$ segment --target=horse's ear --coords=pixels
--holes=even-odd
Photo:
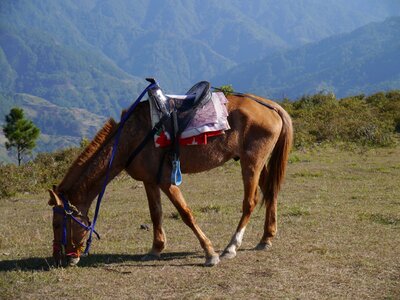
[[[62,206],[63,204],[61,200],[54,190],[54,186],[53,189],[49,189],[48,191],[50,196],[50,199],[48,203],[51,206]]]

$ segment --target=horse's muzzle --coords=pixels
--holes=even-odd
[[[80,257],[70,256],[57,254],[53,254],[54,263],[55,267],[70,267],[75,266],[79,263],[80,259]]]
[[[57,267],[64,267],[75,266],[79,263],[80,259],[80,256],[78,250],[77,253],[73,252],[66,254],[65,253],[62,248],[55,244],[54,246],[53,244],[53,253],[54,265]]]

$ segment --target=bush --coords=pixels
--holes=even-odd
[[[287,110],[292,117],[294,126],[295,133],[294,144],[296,148],[302,148],[307,147],[313,144],[326,143],[334,144],[339,143],[351,143],[364,146],[388,146],[395,143],[396,131],[400,133],[400,91],[392,91],[385,93],[378,93],[367,97],[360,95],[337,100],[333,94],[319,94],[308,96],[304,96],[298,100],[293,102],[286,100],[282,101],[282,106]]]
[[[359,95],[338,100],[332,93],[321,93],[314,95],[304,96],[298,100],[293,102],[286,99],[281,104],[292,117],[295,131],[294,144],[296,148],[310,147],[317,144],[331,144],[374,147],[393,145],[400,131],[400,91],[392,91],[385,93],[378,93],[369,96]],[[54,184],[61,182],[69,167],[82,149],[78,148],[72,148],[50,153],[40,153],[33,161],[19,167],[12,164],[6,165],[0,165],[0,198],[13,196],[18,193],[28,192],[33,193],[46,190]],[[81,143],[82,147],[86,146],[88,141],[83,139]],[[228,85],[227,90],[232,89]]]
[[[8,165],[0,165],[0,198],[13,196],[16,194],[17,190],[17,186],[19,186],[18,173],[18,167],[12,164]]]
[[[58,184],[61,180],[76,157],[81,149],[77,148],[70,148],[52,153],[41,153],[32,161],[19,167],[12,164],[4,165],[0,165],[0,198],[13,196],[19,193],[36,193],[47,189],[53,185],[51,184]]]
[[[233,87],[231,86],[233,85],[224,85],[220,87],[215,90],[222,92],[223,92],[225,96],[232,94],[234,91]]]

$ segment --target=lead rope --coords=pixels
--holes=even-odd
[[[95,227],[100,209],[100,205],[106,189],[112,164],[116,154],[122,129],[124,127],[125,123],[148,90],[156,86],[158,83],[152,83],[147,86],[128,110],[126,114],[121,117],[121,119],[114,143],[111,157],[109,161],[104,182],[101,191],[98,196],[95,211],[93,220],[89,227],[89,237],[86,243],[86,247],[83,256],[88,256],[89,252],[92,241],[92,236],[95,231]]]

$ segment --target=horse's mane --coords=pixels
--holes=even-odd
[[[77,158],[73,165],[76,163],[79,166],[81,166],[86,162],[92,158],[95,153],[99,150],[102,145],[107,139],[110,135],[112,133],[113,133],[117,126],[117,124],[114,119],[110,118],[104,125],[102,129],[100,129],[94,138],[90,143],[84,150]]]
[[[90,143],[76,159],[72,164],[59,186],[59,190],[65,190],[69,188],[72,183],[76,182],[77,177],[83,171],[85,166],[95,155],[101,148],[104,143],[110,138],[117,129],[118,125],[114,119],[110,118],[98,132],[94,138]]]

